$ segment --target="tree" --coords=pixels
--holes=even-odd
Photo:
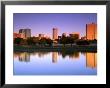
[[[15,38],[14,40],[14,44],[21,44],[21,40],[22,41],[24,40],[21,38]]]
[[[53,42],[51,39],[46,39],[46,43],[50,45],[48,46],[51,46]]]
[[[39,41],[39,43],[41,46],[46,44],[46,38],[41,38]]]
[[[32,37],[33,43],[35,44],[39,43],[39,38],[37,37]]]
[[[19,43],[22,45],[27,45],[27,41],[28,40],[24,39]]]
[[[70,37],[67,37],[67,41],[70,45],[71,43],[71,48],[72,46],[72,45],[74,42],[74,38]]]
[[[65,48],[65,44],[67,43],[67,38],[66,37],[62,37],[60,41],[62,45],[63,43],[64,46]]]
[[[79,35],[78,34],[74,34],[73,38],[74,40],[78,40],[79,39]]]
[[[27,39],[27,44],[30,45],[35,45],[36,43],[35,37],[31,37]]]

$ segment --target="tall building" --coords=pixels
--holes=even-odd
[[[58,39],[58,29],[57,28],[53,28],[53,40]]]
[[[93,23],[89,24],[86,24],[86,39],[91,40],[97,39],[97,24]]]
[[[19,33],[23,33],[25,36],[25,38],[31,37],[31,29],[21,29],[20,28]]]

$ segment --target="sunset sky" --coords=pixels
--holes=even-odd
[[[95,13],[15,13],[13,14],[14,28],[14,32],[19,32],[19,29],[26,28],[30,28],[31,30],[32,37],[33,36],[35,36],[41,33],[46,35],[52,37],[52,29],[55,27],[59,29],[58,34],[58,35],[62,35],[62,33],[66,33],[68,34],[74,32],[79,32],[80,34],[80,36],[84,36],[86,32],[86,24],[94,22],[95,23],[97,23],[97,14]]]

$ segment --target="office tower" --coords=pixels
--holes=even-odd
[[[86,53],[86,67],[93,68],[97,67],[97,53]]]
[[[86,24],[86,39],[91,40],[97,39],[97,24],[93,23],[89,24]]]
[[[25,29],[21,29],[20,28],[19,33],[23,33],[25,36],[25,38],[27,38],[31,37],[31,29],[27,29],[29,28]]]
[[[58,39],[58,29],[57,28],[53,28],[53,40]]]
[[[70,34],[69,35],[69,36],[75,39],[79,39],[80,35],[78,34],[80,33],[74,32]]]

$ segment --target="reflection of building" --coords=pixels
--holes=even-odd
[[[57,28],[53,28],[53,40],[58,39],[58,29]]]
[[[79,39],[80,36],[79,33],[78,33],[72,32],[74,33],[69,34],[69,36],[75,39]]]
[[[24,40],[25,36],[23,33],[14,33],[13,36],[15,38],[23,38]]]
[[[92,40],[97,39],[97,24],[93,23],[91,24],[86,24],[86,37],[88,40]]]
[[[58,54],[57,52],[52,52],[52,62],[55,63],[57,62]]]
[[[98,67],[97,66],[97,53],[86,53],[86,66],[92,68]]]
[[[23,54],[22,52],[19,56],[19,61],[24,62],[29,62],[30,60],[30,54],[25,52]]]
[[[31,29],[21,29],[20,28],[19,33],[23,33],[25,36],[25,38],[31,37]]]

